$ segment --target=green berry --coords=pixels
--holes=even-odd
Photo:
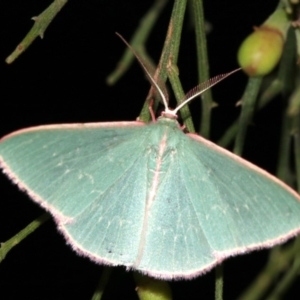
[[[282,54],[284,43],[284,38],[282,34],[279,30],[274,29],[267,26],[261,26],[263,27],[255,28],[254,32],[247,37],[241,45],[238,51],[238,62],[242,69],[250,76],[263,76],[267,74],[272,71],[279,61]]]
[[[250,76],[264,76],[273,70],[279,61],[281,57],[286,36],[286,32],[290,25],[290,21],[284,8],[281,4],[265,21],[260,27],[256,27],[254,32],[247,37],[239,48],[238,55],[238,61],[242,69]]]

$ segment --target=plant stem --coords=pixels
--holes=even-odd
[[[282,82],[280,82],[276,77],[265,90],[261,95],[259,99],[258,98],[257,110],[261,110],[263,108],[275,98],[282,90]],[[239,123],[238,121],[234,121],[233,123],[226,131],[217,143],[219,145],[224,148],[228,147],[231,142],[233,141],[236,136],[238,129]]]
[[[109,279],[112,272],[112,268],[110,267],[104,267],[99,281],[95,291],[91,299],[92,300],[101,300],[102,296],[104,292],[104,290],[107,284]]]
[[[294,119],[294,134],[293,132],[294,148],[295,166],[296,180],[298,193],[300,193],[300,116],[298,113]],[[300,111],[300,106],[299,109]]]
[[[270,286],[278,276],[279,273],[286,269],[295,256],[300,252],[299,242],[296,248],[293,244],[283,247],[276,247],[271,250],[269,257],[268,263],[262,271],[248,288],[244,292],[237,300],[257,300],[262,298]]]
[[[278,300],[283,299],[282,297],[284,294],[296,279],[299,274],[300,266],[300,258],[299,253],[296,253],[296,255],[293,263],[291,267],[287,269],[287,271],[285,275],[281,278],[280,282],[276,284],[273,291],[270,294],[266,300]],[[300,246],[300,240],[299,238],[294,242],[294,246],[299,252]]]
[[[203,82],[209,79],[209,67],[207,49],[206,39],[205,24],[203,4],[203,0],[192,0],[192,3],[194,15],[195,33],[196,41],[197,57],[198,71],[198,75],[199,83]],[[213,104],[212,93],[210,89],[201,94],[202,104],[202,115],[200,129],[201,127],[201,135],[208,139],[210,131],[211,111]]]
[[[140,24],[133,35],[133,36],[129,43],[135,50],[142,59],[142,60],[146,61],[150,64],[153,64],[149,58],[147,54],[144,46],[160,14],[168,1],[169,0],[156,0],[153,5],[142,19],[141,18]],[[124,53],[117,65],[114,71],[109,75],[108,75],[106,80],[109,85],[114,85],[124,74],[130,67],[134,59],[134,55],[127,47]]]
[[[180,103],[180,100],[184,99],[184,95],[185,95],[178,76],[178,69],[174,66],[169,66],[168,71],[168,76],[173,90],[178,103]],[[189,107],[186,105],[180,109],[181,116],[188,131],[193,133],[196,131],[195,130],[192,118],[190,112]]]
[[[58,13],[63,7],[67,2],[69,0],[54,0],[41,14],[36,17],[31,18],[35,21],[34,26],[30,30],[25,37],[12,53],[6,58],[6,63],[10,64],[29,47],[34,40],[39,36],[43,39],[44,33],[49,25]]]
[[[168,64],[167,65],[168,76],[174,92],[178,105],[184,98],[184,92],[181,85],[178,74],[179,74],[178,65],[177,67],[178,56],[181,38],[181,34],[182,30],[184,16],[186,8],[187,2],[186,0],[176,0],[174,6],[169,26],[168,32],[172,33],[171,36],[167,35],[167,40],[169,36],[170,44],[167,60]],[[195,132],[195,131],[189,109],[186,105],[180,111],[185,125],[190,132]]]
[[[291,141],[290,130],[291,124],[291,120],[287,115],[287,113],[285,109],[282,118],[281,133],[279,151],[278,161],[277,168],[277,177],[282,180],[288,184],[291,184],[290,177],[290,159]]]
[[[154,75],[154,78],[159,76],[164,82],[167,77],[167,69],[170,65],[177,66],[178,55],[181,37],[182,28],[183,22],[187,1],[188,0],[176,0],[174,4],[168,28],[167,33],[162,52],[158,66]],[[140,119],[146,122],[150,120],[149,109],[149,104],[153,94],[152,91],[152,86],[139,116]],[[158,104],[157,99],[154,103],[154,110],[156,110]]]
[[[239,120],[239,125],[234,147],[234,154],[241,155],[245,140],[247,128],[249,124],[252,120],[253,112],[254,114],[255,105],[257,97],[262,81],[262,77],[250,77],[247,86],[242,97],[242,108]]]
[[[4,260],[9,251],[15,246],[17,245],[29,235],[51,218],[50,214],[46,213],[45,213],[33,221],[23,229],[11,238],[5,242],[1,243],[0,254],[0,263]]]
[[[221,265],[216,266],[215,271],[215,300],[223,300],[223,264],[219,264]]]

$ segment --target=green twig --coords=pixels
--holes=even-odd
[[[172,65],[168,67],[168,76],[173,90],[178,103],[183,99],[184,99],[185,94],[181,85],[178,74],[178,70],[177,67]],[[181,117],[188,131],[193,133],[196,131],[195,130],[192,118],[190,112],[189,107],[186,105],[180,109]]]
[[[290,161],[291,139],[290,133],[291,123],[291,119],[287,116],[286,109],[283,114],[282,121],[280,142],[277,169],[277,177],[279,178],[288,184],[291,184],[290,167]]]
[[[33,221],[23,229],[11,238],[5,242],[1,243],[0,254],[0,263],[4,260],[9,251],[15,246],[17,245],[29,235],[42,225],[44,223],[49,220],[51,216],[47,213],[45,213]]]
[[[170,38],[170,42],[171,40],[169,55],[168,59],[173,65],[177,65],[179,51],[181,39],[181,35],[182,31],[184,17],[187,4],[187,0],[175,0],[175,2],[172,13],[169,28],[172,32],[168,31],[171,33]]]
[[[300,68],[298,71],[297,77],[298,79],[296,83],[296,87],[289,100],[289,105],[287,110],[287,114],[291,120],[291,125],[290,132],[292,136],[294,145],[294,156],[295,166],[296,186],[298,191],[300,194]]]
[[[179,48],[181,38],[181,34],[184,16],[187,0],[176,0],[174,4],[168,28],[167,33],[162,52],[158,66],[154,75],[154,78],[159,76],[163,82],[167,79],[167,70],[168,66],[172,65],[176,66],[177,64]],[[149,104],[152,97],[153,93],[151,88],[139,116],[140,119],[146,122],[150,120],[149,111]],[[158,104],[157,99],[153,106],[155,111]]]
[[[54,0],[41,14],[36,17],[32,18],[35,22],[32,28],[21,42],[16,48],[6,59],[6,63],[10,64],[29,47],[34,40],[39,36],[43,38],[45,31],[49,25],[58,13],[67,2],[69,0]]]
[[[292,184],[290,168],[290,162],[291,140],[291,130],[293,123],[293,119],[288,113],[289,108],[287,107],[286,107],[282,116],[282,124],[280,141],[279,152],[277,168],[277,174],[278,178],[279,178],[285,182],[290,185]]]
[[[268,262],[266,266],[253,282],[244,292],[238,299],[241,300],[256,300],[261,299],[274,281],[278,276],[279,273],[286,269],[293,259],[300,251],[299,245],[297,243],[298,247],[290,245],[283,247],[276,247],[271,250]]]
[[[216,266],[215,271],[215,300],[223,300],[223,264]]]
[[[180,45],[182,28],[187,2],[186,0],[176,0],[173,9],[168,31],[167,39],[169,40],[169,44],[167,60],[167,68],[168,76],[174,92],[178,105],[184,98],[184,93],[178,76],[179,72],[177,64]],[[190,132],[195,132],[191,117],[190,115],[189,108],[186,106],[180,110],[185,125]]]
[[[296,279],[299,274],[300,266],[300,257],[298,252],[291,267],[287,269],[286,273],[280,281],[280,282],[276,284],[273,291],[271,292],[266,300],[278,300],[283,299],[282,297],[284,294]],[[299,253],[300,247],[300,240],[299,238],[295,241],[294,246]]]
[[[297,54],[297,45],[295,33],[294,29],[291,25],[287,31],[286,41],[284,45],[283,54],[280,63],[278,74],[278,78],[280,82],[282,82],[283,89],[282,92],[283,96],[286,97],[291,94],[295,86],[295,81]]]
[[[282,94],[286,104],[285,110],[282,119],[282,126],[280,144],[278,164],[277,173],[278,177],[287,183],[291,185],[290,166],[291,130],[292,122],[292,118],[289,116],[288,111],[289,110],[287,100],[291,94],[295,86],[295,82],[296,54],[296,40],[294,30],[291,26],[287,32],[286,42],[284,48],[283,55],[280,64],[278,75],[278,79],[282,84]]]
[[[144,61],[148,61],[149,64],[153,64],[144,47],[145,43],[147,40],[161,12],[166,4],[168,0],[156,0],[153,5],[143,18],[141,19],[140,24],[129,43],[135,50],[138,54]],[[128,70],[134,60],[134,56],[132,52],[127,48],[124,53],[120,60],[117,64],[117,66],[113,72],[108,76],[106,80],[109,85],[115,84],[118,79]]]
[[[209,67],[207,50],[206,39],[205,21],[204,16],[203,4],[202,0],[194,0],[192,1],[194,16],[195,31],[197,54],[198,74],[198,78],[200,83],[205,81],[209,79]],[[208,139],[210,130],[211,110],[213,106],[213,102],[212,93],[210,89],[201,94],[202,103],[202,107],[201,130],[201,135]]]
[[[247,128],[249,124],[252,120],[253,112],[254,114],[255,105],[257,97],[262,81],[262,77],[253,77],[249,78],[247,86],[243,95],[241,105],[242,105],[242,109],[239,120],[239,125],[237,135],[235,140],[234,151],[237,155],[241,155],[246,135]]]
[[[282,82],[280,82],[276,77],[270,84],[261,95],[258,100],[257,109],[257,110],[261,110],[263,108],[275,98],[282,90]],[[234,121],[232,125],[228,128],[224,134],[217,143],[219,145],[222,147],[228,147],[231,142],[233,141],[236,136],[238,129],[239,125],[238,121]]]
[[[300,192],[300,123],[298,118],[298,132],[294,134],[294,150],[295,154],[296,168],[296,173],[297,187],[299,194]]]
[[[99,281],[95,291],[91,299],[92,300],[101,300],[102,296],[104,292],[104,290],[107,284],[113,269],[110,267],[104,267]]]

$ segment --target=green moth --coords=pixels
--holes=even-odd
[[[35,201],[51,213],[68,244],[78,253],[97,263],[115,266],[121,265],[158,278],[167,279],[191,278],[206,272],[228,257],[281,243],[298,234],[300,230],[300,196],[285,184],[265,171],[196,134],[185,134],[176,119],[177,111],[189,101],[230,74],[221,75],[199,86],[191,96],[174,110],[168,109],[166,97],[149,73],[145,70],[164,102],[165,111],[158,120],[148,124],[141,122],[119,122],[53,125],[35,127],[21,130],[8,135],[0,140],[0,164],[5,174]]]

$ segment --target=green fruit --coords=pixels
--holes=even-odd
[[[284,43],[284,37],[280,31],[270,27],[266,26],[261,26],[263,27],[255,28],[254,32],[247,37],[241,45],[238,51],[238,62],[242,69],[250,76],[263,76],[267,74],[272,71],[279,61],[282,54]]]
[[[137,272],[134,272],[134,276],[137,286],[136,290],[140,300],[172,300],[172,295],[171,290],[169,284],[165,281],[157,280],[141,274]]]
[[[238,53],[238,61],[242,69],[250,76],[263,76],[272,71],[279,61],[282,53],[287,31],[290,25],[290,21],[283,5],[279,5],[277,9],[270,15],[260,27],[256,27],[254,32],[246,38],[240,47]]]

